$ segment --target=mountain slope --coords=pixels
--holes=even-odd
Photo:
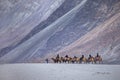
[[[115,15],[110,19],[106,21],[101,25],[100,25],[96,28],[89,32],[84,36],[79,39],[70,45],[64,48],[57,53],[63,55],[66,55],[64,54],[75,55],[80,55],[82,54],[87,55],[89,54],[96,55],[97,52],[101,54],[105,62],[114,63],[116,62],[117,63],[120,59],[119,60],[120,54],[119,55],[120,49],[120,25],[119,27],[120,23],[120,13],[119,13]]]
[[[31,0],[28,1],[24,0],[19,1],[13,0],[3,0],[1,1],[0,2],[0,45],[1,43],[0,48],[0,54],[1,52],[0,56],[3,56],[4,55],[12,49],[13,49],[14,45],[16,47],[17,44],[20,43],[23,38],[31,32],[31,30],[32,30],[40,23],[45,20],[64,2],[64,0],[39,0],[41,1],[37,0],[33,0],[35,1]]]
[[[119,30],[119,25],[118,26],[116,25],[120,23],[119,22],[120,2],[120,0],[72,0],[74,1],[66,0],[41,0],[40,2],[36,0],[37,1],[25,1],[25,0],[18,2],[14,3],[14,0],[7,1],[7,0],[5,2],[6,3],[10,4],[9,3],[15,4],[9,9],[13,9],[13,12],[12,10],[8,10],[8,11],[4,16],[4,9],[0,12],[1,16],[0,36],[1,40],[0,41],[0,62],[3,63],[8,63],[13,62],[11,63],[20,62],[39,62],[50,55],[54,56],[58,53],[65,55],[68,49],[68,52],[72,52],[71,55],[77,54],[75,53],[80,53],[80,48],[82,54],[95,54],[96,52],[103,53],[107,52],[106,53],[105,55],[109,55],[109,46],[111,50],[112,48],[112,53],[117,53],[119,52]],[[113,54],[113,59],[111,54],[111,58],[106,56],[106,63],[108,59],[114,60],[115,59],[114,54]],[[11,5],[5,6],[4,5],[4,0],[1,5],[1,3],[0,2],[0,6],[5,7],[9,8],[9,6]],[[34,4],[38,6],[35,10],[31,9],[33,5],[34,8]],[[30,11],[30,16],[24,17],[29,13],[26,11]],[[23,16],[20,12],[24,12]],[[112,31],[110,29],[114,27]],[[108,33],[104,33],[108,30]],[[91,34],[92,32],[91,31],[96,34]],[[119,61],[117,58],[116,62]],[[108,27],[108,26],[112,26],[112,27]],[[9,19],[5,18],[8,17]],[[80,54],[77,55],[80,56]],[[23,5],[22,7],[20,6]]]
[[[33,58],[34,53],[35,55],[37,50],[38,51],[39,48],[44,47],[44,45],[49,38],[50,37],[54,34],[60,30],[65,27],[66,23],[67,25],[69,21],[73,18],[77,11],[77,10],[81,8],[81,6],[85,4],[86,0],[85,0],[80,3],[82,4],[80,4],[76,7],[63,16],[52,24],[46,28],[35,35],[31,38],[25,42],[21,44],[21,45],[14,49],[4,56],[0,58],[0,62],[7,63],[13,62],[17,62],[21,61],[19,62],[29,61],[32,56]],[[65,22],[64,23],[64,24],[61,23]]]

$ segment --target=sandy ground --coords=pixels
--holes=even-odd
[[[86,64],[0,64],[0,80],[120,80],[120,65],[102,65]]]

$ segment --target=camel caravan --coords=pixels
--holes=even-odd
[[[94,64],[98,63],[101,64],[99,63],[103,63],[102,58],[97,52],[97,55],[94,57],[91,55],[90,54],[88,58],[86,58],[83,54],[80,58],[75,56],[73,58],[68,56],[67,54],[65,57],[60,57],[58,53],[57,56],[54,58],[50,58],[52,59],[54,63],[93,63],[91,64],[96,63]]]

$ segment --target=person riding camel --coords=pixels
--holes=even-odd
[[[68,62],[69,64],[70,58],[68,55],[64,55],[66,56],[63,58],[65,58],[65,62]]]
[[[84,55],[82,55],[82,58],[81,56],[80,60],[81,62],[84,57]]]
[[[98,52],[96,57],[99,58],[100,56]]]
[[[57,54],[56,59],[56,63],[58,63],[60,58],[59,54]]]
[[[82,58],[84,58],[84,55],[82,55]]]
[[[95,57],[95,64],[98,60],[99,63],[103,63],[102,60],[102,58],[99,54],[98,52],[97,55]]]
[[[75,55],[74,58],[77,58]]]
[[[95,58],[96,60],[100,60],[98,59],[102,57],[100,56],[98,52]]]
[[[89,64],[90,62],[94,63],[94,58],[95,57],[91,56],[91,54],[90,54],[87,61]]]
[[[64,56],[67,58],[68,58],[68,55]]]
[[[59,58],[59,54],[58,53],[56,58]]]
[[[79,63],[85,62],[83,63],[86,63],[86,59],[83,54],[81,58],[80,56]]]
[[[92,58],[94,57],[92,55],[91,57],[91,53],[88,58],[88,60]]]

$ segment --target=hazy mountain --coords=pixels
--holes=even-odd
[[[77,53],[88,54],[94,54],[98,52],[102,55],[104,55],[104,60],[108,63],[109,58],[111,61],[109,62],[119,61],[119,59],[114,59],[119,57],[119,46],[120,48],[119,39],[119,27],[120,5],[120,1],[118,0],[53,0],[29,1],[29,2],[24,0],[13,3],[12,2],[13,0],[9,1],[5,0],[7,1],[0,1],[2,2],[0,5],[1,9],[0,14],[1,20],[0,35],[0,39],[1,37],[0,44],[1,54],[0,62],[2,63],[7,62],[5,63],[14,62],[40,62],[38,61],[47,57],[56,55],[56,53],[60,53],[62,55],[68,54],[73,55],[77,55],[79,56],[82,55]],[[34,6],[34,4],[38,6],[36,9],[32,10],[31,6]],[[9,11],[9,8],[8,11],[4,11],[3,7],[7,8],[11,7]],[[31,10],[29,11],[30,15],[26,17],[24,16],[28,13],[27,10]],[[7,3],[7,4],[11,4],[14,6],[7,5],[9,6],[6,6],[2,5]],[[22,12],[25,11],[24,13]]]

